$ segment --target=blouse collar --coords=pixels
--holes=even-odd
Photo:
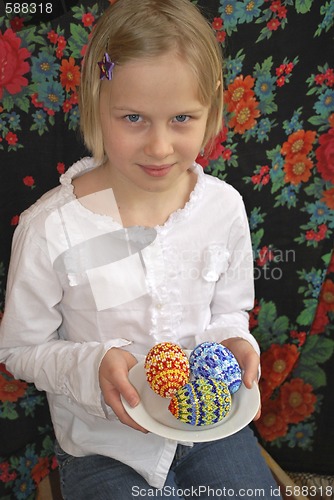
[[[156,227],[157,230],[166,230],[175,224],[184,221],[189,215],[202,197],[205,187],[205,176],[202,166],[194,162],[191,168],[197,176],[197,181],[194,188],[190,194],[189,199],[183,207],[171,213],[165,223],[161,226]],[[73,164],[60,178],[60,183],[67,196],[69,195],[75,199],[74,188],[72,181],[74,178],[84,173],[97,167],[98,166],[94,158],[86,157]],[[92,213],[95,217],[97,215]]]

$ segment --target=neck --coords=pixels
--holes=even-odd
[[[159,191],[150,191],[141,189],[134,185],[129,186],[127,182],[114,182],[111,177],[111,184],[124,228],[137,225],[151,227],[164,224],[170,215],[177,210],[183,208],[189,199],[189,197],[196,183],[197,177],[192,171],[187,171],[178,181],[171,189]]]

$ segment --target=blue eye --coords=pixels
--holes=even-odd
[[[125,118],[132,123],[137,123],[140,119],[140,115],[136,114],[129,114],[131,115],[127,115]]]
[[[176,121],[180,123],[184,123],[184,122],[188,121],[189,117],[188,115],[177,115],[175,118]]]

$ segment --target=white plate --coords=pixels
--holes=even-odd
[[[181,422],[174,417],[168,409],[170,399],[161,397],[152,390],[147,382],[144,367],[144,362],[139,362],[129,371],[129,380],[137,390],[141,398],[141,402],[134,408],[130,407],[122,397],[123,404],[127,412],[132,418],[137,423],[149,431],[166,438],[183,442],[204,442],[217,440],[231,435],[245,427],[248,423],[252,421],[257,412],[260,405],[260,396],[258,385],[254,383],[252,389],[247,389],[243,383],[238,391],[232,395],[232,405],[229,414],[219,422],[215,424],[206,426],[195,426]]]

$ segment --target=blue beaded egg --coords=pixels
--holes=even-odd
[[[196,426],[201,426],[215,424],[227,416],[231,408],[231,395],[226,384],[224,382],[211,379],[200,378],[186,384],[177,391],[171,399],[168,409],[181,422]]]
[[[242,380],[240,367],[235,357],[231,351],[219,343],[211,342],[205,342],[198,345],[191,353],[189,359],[191,374],[195,379],[199,377],[212,378],[222,381],[226,383],[231,394],[235,393],[240,387]]]

